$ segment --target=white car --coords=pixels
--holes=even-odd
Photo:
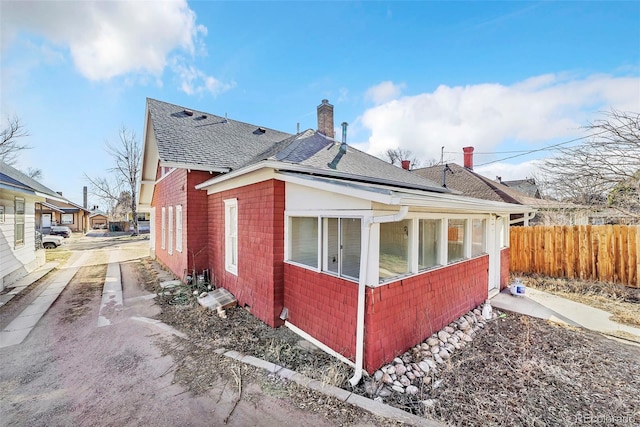
[[[42,238],[42,246],[46,249],[54,249],[58,247],[64,243],[64,239],[62,236],[50,235],[43,235]]]

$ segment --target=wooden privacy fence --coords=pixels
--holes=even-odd
[[[544,226],[510,227],[510,271],[517,273],[539,273],[554,277],[563,277],[621,283],[634,288],[640,288],[640,226],[605,225],[601,226]]]

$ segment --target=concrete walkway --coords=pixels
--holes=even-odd
[[[119,314],[123,309],[123,295],[121,275],[120,265],[117,261],[117,252],[111,250],[104,284],[100,309],[98,320],[98,327],[111,325],[113,318]]]
[[[545,292],[533,289],[527,287],[525,296],[512,296],[507,288],[491,299],[492,306],[496,308],[519,313],[556,322],[584,328],[616,337],[625,337],[640,344],[640,328],[625,325],[610,320],[612,314],[599,309]]]
[[[39,268],[28,274],[8,287],[13,289],[0,296],[0,307],[6,304],[18,294],[29,286],[42,278],[57,266],[59,262],[48,262]]]
[[[69,267],[62,269],[54,274],[50,282],[40,295],[30,304],[0,332],[0,348],[8,347],[22,343],[54,302],[83,264],[90,257],[90,253],[84,253],[73,261],[71,260]]]

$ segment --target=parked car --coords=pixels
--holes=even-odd
[[[64,236],[62,237],[67,238],[71,237],[71,233],[72,233],[71,229],[67,226],[52,226],[51,228],[50,235]]]
[[[38,231],[36,231],[36,241],[40,241],[41,245],[46,249],[54,249],[64,244],[64,238],[60,236],[52,235],[43,235]]]

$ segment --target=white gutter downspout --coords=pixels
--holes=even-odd
[[[401,221],[408,213],[408,206],[401,206],[400,210],[395,214],[375,217],[371,217],[363,223],[362,228],[361,244],[363,249],[363,259],[361,259],[359,276],[358,291],[357,316],[356,333],[356,355],[354,376],[349,379],[350,384],[354,387],[359,383],[362,376],[363,368],[364,338],[365,297],[366,284],[367,280],[366,274],[368,270],[368,264],[370,244],[370,235],[371,225],[375,223],[384,223]]]
[[[523,222],[524,227],[529,225],[529,221],[533,219],[536,214],[535,210],[534,212],[531,212],[525,213],[523,217],[511,220],[510,220],[509,224],[512,225],[519,222]]]

